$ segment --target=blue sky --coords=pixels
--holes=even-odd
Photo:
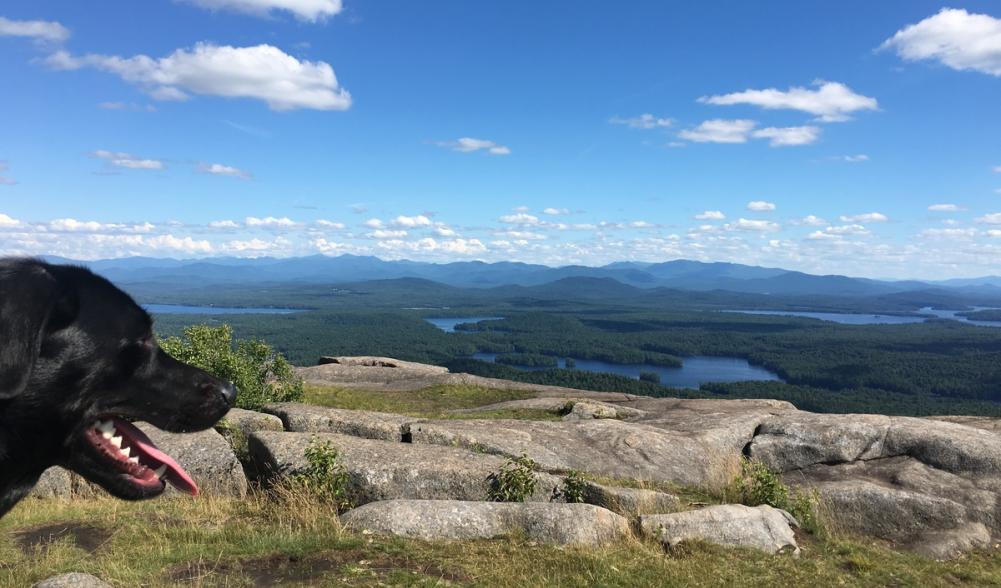
[[[509,2],[325,0],[109,0],[98,2],[11,0],[0,8],[0,249],[10,254],[55,254],[84,259],[139,255],[163,257],[280,256],[353,253],[433,261],[473,259],[597,265],[619,260],[720,260],[862,276],[940,278],[1001,273],[1001,13],[998,2],[853,1],[836,3],[772,2]]]

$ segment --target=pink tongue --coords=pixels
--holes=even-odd
[[[146,462],[155,461],[168,468],[163,478],[175,488],[194,496],[200,494],[196,483],[184,469],[170,456],[159,449],[147,435],[130,423],[115,419],[114,424],[116,429],[120,431],[124,430],[126,435],[129,439],[130,445],[139,451]],[[151,469],[158,467],[154,465]]]

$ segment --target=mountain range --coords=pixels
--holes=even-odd
[[[538,286],[572,278],[594,278],[613,290],[617,284],[643,289],[662,288],[701,291],[722,290],[732,292],[794,296],[881,296],[938,290],[975,297],[1001,298],[1001,276],[931,282],[919,281],[889,281],[833,275],[815,275],[783,269],[719,262],[676,260],[659,263],[617,262],[598,267],[575,265],[555,267],[517,262],[456,262],[439,264],[344,254],[336,257],[319,255],[291,258],[218,258],[191,260],[133,257],[83,262],[48,256],[50,262],[82,264],[120,284],[151,284],[248,285],[262,283],[348,283],[405,278],[418,278],[463,288],[492,288],[502,286]]]

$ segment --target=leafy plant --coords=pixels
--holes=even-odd
[[[772,470],[765,464],[759,461],[742,458],[740,465],[741,472],[724,492],[726,500],[750,506],[767,505],[787,511],[795,517],[804,529],[815,533],[821,530],[817,512],[819,497],[816,491],[809,492],[796,489],[792,490],[782,482],[780,475]]]
[[[247,437],[242,428],[237,423],[227,420],[225,418],[216,423],[215,428],[222,436],[228,440],[236,456],[240,462],[245,464],[250,461],[249,448]]]
[[[570,470],[565,477],[562,485],[553,490],[553,500],[557,500],[561,499],[565,502],[570,503],[583,503],[587,486],[587,482],[580,471],[576,470]]]
[[[523,502],[534,493],[537,485],[537,480],[534,473],[535,461],[524,454],[520,457],[508,459],[501,467],[500,471],[492,474],[487,479],[489,484],[488,495],[489,500],[497,502]]]
[[[185,328],[183,337],[171,337],[161,341],[161,347],[174,358],[205,370],[220,378],[234,382],[239,390],[236,403],[239,408],[255,410],[270,402],[284,402],[301,400],[304,393],[303,381],[295,373],[290,363],[269,345],[259,340],[241,340],[234,342],[232,329],[228,324],[217,327],[206,325],[193,325]]]
[[[348,496],[348,487],[349,477],[345,468],[338,460],[338,453],[329,440],[320,444],[314,437],[304,452],[309,467],[305,471],[292,476],[292,482],[306,490],[311,495],[321,502],[331,505],[338,513],[351,508],[351,503]]]

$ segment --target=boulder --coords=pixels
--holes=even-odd
[[[569,414],[564,416],[564,420],[599,419],[612,419],[619,418],[619,412],[614,406],[599,402],[585,401],[575,401]]]
[[[282,420],[278,417],[272,414],[236,408],[233,408],[226,414],[220,422],[220,424],[224,422],[239,428],[246,435],[258,431],[266,430],[271,431],[281,431],[285,429]]]
[[[766,505],[751,507],[740,505],[718,505],[697,510],[668,514],[644,515],[640,517],[640,527],[643,534],[659,541],[666,547],[673,547],[682,541],[699,540],[724,546],[754,548],[770,553],[789,552],[799,554],[799,549],[790,523],[796,523],[789,514]]]
[[[609,419],[595,419],[553,422],[514,420],[443,420],[413,422],[409,427],[413,444],[431,444],[461,447],[515,458],[524,453],[537,462],[540,468],[552,472],[563,472],[573,469],[606,477],[673,483],[684,486],[714,487],[727,483],[737,471],[741,448],[750,440],[758,421],[753,415],[746,420],[708,420],[698,424],[691,420],[686,422],[686,428],[668,429],[662,426]]]
[[[32,588],[112,588],[111,584],[109,584],[90,574],[75,572],[71,572],[58,575],[34,584]]]
[[[603,485],[588,481],[584,490],[584,502],[602,507],[628,517],[645,514],[671,513],[680,509],[681,501],[678,497],[667,493],[646,489],[627,488]]]
[[[587,504],[545,503],[504,503],[453,501],[393,500],[372,503],[349,511],[341,517],[347,528],[427,540],[457,540],[488,539],[516,533],[538,542],[557,545],[600,546],[623,540],[630,536],[629,524],[625,518],[605,509]]]
[[[259,471],[270,477],[303,473],[310,467],[303,453],[315,439],[319,442],[329,441],[338,453],[338,461],[344,466],[349,477],[349,496],[354,504],[401,498],[445,500],[487,500],[488,476],[499,471],[505,460],[497,456],[474,453],[460,448],[388,442],[330,433],[297,433],[259,432],[251,435],[249,444],[251,456]],[[538,483],[531,501],[547,501],[562,480],[549,474],[536,472]]]
[[[646,411],[625,407],[591,398],[569,397],[556,397],[551,396],[507,401],[476,407],[464,409],[456,409],[449,412],[471,414],[504,410],[529,409],[543,410],[557,414],[565,414],[567,419],[579,418],[584,414],[586,408],[590,415],[583,418],[613,418],[626,419],[639,417],[647,415]],[[571,416],[578,405],[584,405],[577,409],[577,415]],[[602,416],[595,417],[595,413]]]
[[[417,419],[390,413],[339,409],[296,403],[276,403],[266,405],[262,410],[280,418],[285,430],[293,432],[312,432],[339,433],[366,438],[400,442],[408,431],[409,424]]]

